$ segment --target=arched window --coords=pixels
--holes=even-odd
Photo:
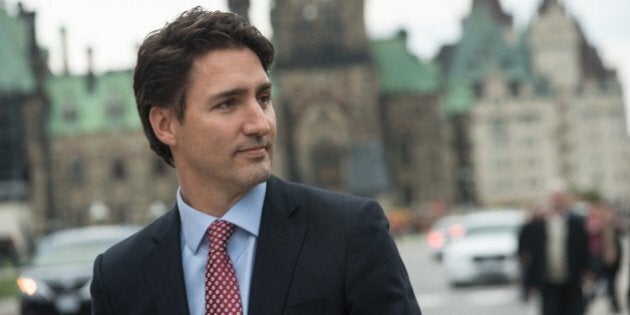
[[[126,179],[127,175],[127,171],[125,162],[123,158],[119,157],[115,158],[112,164],[112,168],[111,173],[113,179],[118,180],[122,180]]]
[[[317,186],[334,190],[338,190],[342,189],[344,180],[342,164],[344,152],[340,146],[333,143],[321,141],[312,148],[313,167],[315,182]]]
[[[76,183],[79,184],[83,182],[85,174],[84,173],[84,166],[82,160],[78,159],[76,159],[71,162],[69,169],[69,177],[72,183]]]

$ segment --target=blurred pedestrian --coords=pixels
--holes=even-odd
[[[602,288],[609,301],[610,307],[610,311],[615,314],[620,313],[620,307],[617,295],[616,282],[622,256],[621,243],[621,232],[614,209],[598,197],[596,198],[588,198],[591,205],[586,221],[586,226],[589,237],[589,249],[591,257],[591,268],[594,274],[594,281],[593,290],[586,297],[592,299],[596,297],[599,292],[599,288]]]
[[[532,284],[539,290],[541,298],[541,315],[580,315],[584,313],[586,307],[582,292],[582,286],[589,273],[589,261],[588,240],[583,218],[577,215],[571,211],[571,200],[565,185],[560,182],[550,187],[549,194],[549,211],[543,219],[535,223],[532,228],[531,259],[529,272]]]
[[[388,231],[388,224],[380,205],[372,200],[336,193],[288,182],[271,175],[276,124],[276,118],[272,103],[272,80],[268,77],[275,52],[271,42],[243,18],[233,13],[206,10],[196,7],[179,15],[176,20],[149,34],[140,47],[134,75],[134,90],[141,120],[152,149],[175,169],[180,185],[173,208],[141,231],[98,256],[95,262],[91,290],[93,314],[195,314],[231,315],[258,314],[398,314],[413,315],[421,313],[397,248]]]
[[[529,210],[528,217],[526,221],[519,230],[518,239],[518,250],[517,250],[521,272],[520,283],[520,297],[523,302],[527,302],[529,299],[532,291],[535,287],[534,282],[534,276],[531,272],[532,256],[532,252],[534,251],[535,229],[536,225],[539,224],[544,217],[545,213],[544,207],[540,205],[534,205]]]

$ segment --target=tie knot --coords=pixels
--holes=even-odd
[[[209,239],[210,239],[211,250],[225,250],[227,247],[227,243],[229,239],[235,230],[235,226],[231,223],[222,220],[218,220],[213,222],[210,226],[208,230]]]

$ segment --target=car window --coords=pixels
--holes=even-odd
[[[65,242],[62,244],[50,244],[41,248],[40,249],[32,261],[32,265],[37,266],[49,266],[70,264],[77,263],[85,263],[90,262],[95,259],[97,255],[103,252],[121,239],[117,238],[115,239],[105,239],[93,240],[69,243]]]
[[[491,234],[512,233],[516,233],[517,230],[517,226],[509,225],[490,225],[486,226],[481,226],[469,227],[467,230],[467,235],[472,235]]]

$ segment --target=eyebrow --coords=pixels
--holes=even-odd
[[[220,92],[212,96],[213,99],[216,99],[242,95],[247,93],[247,89],[242,87],[238,87],[236,88]],[[264,83],[259,85],[256,90],[256,94],[262,91],[269,90],[273,87],[271,82],[266,82]]]

